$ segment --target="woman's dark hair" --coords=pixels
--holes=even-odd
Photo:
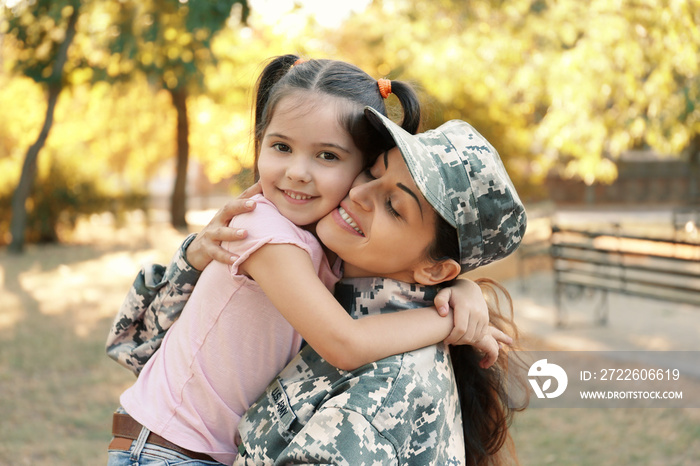
[[[483,355],[469,345],[450,345],[450,352],[461,407],[466,461],[466,465],[488,465],[517,464],[517,460],[510,436],[509,429],[514,413],[525,409],[526,400],[518,407],[512,407],[506,389],[508,361],[507,351],[500,350],[497,362],[487,369],[481,368],[480,363]],[[474,281],[481,287],[488,306],[490,324],[512,337],[517,343],[519,333],[514,323],[512,300],[506,289],[493,280],[481,278]],[[453,259],[459,263],[459,250],[457,230],[437,214],[435,242],[428,248],[428,256],[434,261]],[[523,364],[516,358],[511,358],[511,364]],[[525,383],[511,378],[514,383]],[[505,313],[502,309],[502,304],[506,304]],[[508,449],[502,449],[507,443]]]
[[[377,81],[359,68],[346,62],[324,59],[306,61],[296,64],[299,57],[295,55],[285,55],[272,59],[263,70],[257,82],[255,102],[255,156],[256,166],[263,134],[269,124],[276,106],[281,99],[299,90],[318,92],[345,99],[355,104],[348,107],[348,113],[340,117],[340,123],[346,128],[364,157],[365,166],[370,166],[378,154],[386,149],[385,142],[364,116],[364,107],[370,106],[387,116],[385,100],[380,93]],[[391,81],[392,94],[396,96],[403,110],[402,127],[411,134],[416,134],[420,123],[420,107],[417,95],[409,84],[399,81]]]
[[[432,244],[428,247],[427,254],[432,261],[437,262],[447,259],[454,259],[459,265],[460,259],[459,243],[457,229],[451,226],[446,220],[436,213],[436,223],[435,238]]]

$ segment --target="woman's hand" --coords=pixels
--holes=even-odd
[[[209,223],[202,230],[187,248],[186,258],[190,265],[196,269],[201,271],[213,260],[227,264],[233,263],[233,259],[228,251],[220,246],[222,242],[239,240],[245,238],[247,234],[246,230],[232,228],[228,226],[231,219],[237,215],[252,211],[255,207],[256,203],[248,198],[261,192],[258,182],[245,191],[236,199],[228,202],[217,212]]]
[[[454,326],[449,336],[443,341],[447,344],[474,344],[482,340],[487,334],[489,323],[489,315],[487,306],[480,287],[471,280],[459,278],[453,286],[441,290],[437,295],[434,302],[439,314],[443,316],[447,316],[451,308],[453,312]]]

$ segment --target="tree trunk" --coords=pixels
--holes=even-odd
[[[65,38],[58,51],[48,86],[48,103],[44,123],[37,139],[27,150],[18,185],[13,194],[11,203],[12,215],[10,229],[12,240],[8,247],[9,252],[18,254],[23,252],[25,243],[25,233],[27,221],[27,215],[26,202],[29,197],[36,176],[38,155],[45,143],[52,127],[56,103],[62,90],[62,81],[64,65],[67,59],[67,53],[76,31],[76,25],[79,14],[79,10],[76,5],[67,23]]]
[[[173,103],[177,111],[177,151],[176,174],[174,186],[171,201],[171,223],[174,228],[186,228],[187,224],[185,216],[186,210],[186,187],[189,153],[188,135],[187,94],[186,89],[175,89],[170,91]]]

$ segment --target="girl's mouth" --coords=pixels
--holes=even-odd
[[[308,195],[301,193],[296,192],[287,190],[282,190],[283,193],[288,197],[293,200],[300,201],[305,201],[313,199],[313,196]]]
[[[343,207],[338,207],[337,211],[341,219],[356,232],[360,235],[364,237],[365,236],[363,232],[359,227],[355,221],[347,212]]]

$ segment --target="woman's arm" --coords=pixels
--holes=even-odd
[[[233,259],[228,251],[221,246],[222,242],[241,240],[247,236],[245,230],[231,228],[228,226],[232,218],[240,214],[252,211],[255,207],[255,201],[247,199],[253,195],[260,193],[260,185],[256,183],[245,191],[235,200],[227,202],[214,216],[209,223],[197,236],[187,249],[186,260],[196,269],[201,271],[213,260],[229,265],[233,263]]]
[[[248,275],[256,281],[274,305],[286,319],[318,353],[332,365],[341,369],[350,370],[392,355],[410,351],[443,341],[452,331],[453,319],[441,317],[433,308],[412,309],[389,314],[374,315],[354,320],[341,306],[318,278],[308,253],[297,246],[285,244],[268,244],[257,250],[240,266],[239,271]]]
[[[255,202],[238,199],[229,202],[217,212],[208,225],[197,235],[191,235],[186,238],[167,267],[159,264],[149,264],[143,267],[134,281],[114,320],[106,341],[106,349],[108,356],[137,375],[151,356],[159,347],[165,334],[181,313],[204,267],[213,259],[231,263],[229,254],[220,246],[221,242],[245,238],[246,231],[233,229],[227,226],[231,218],[238,214],[248,212],[255,208]]]
[[[141,269],[133,283],[114,320],[106,341],[106,351],[108,356],[137,375],[151,356],[159,347],[166,332],[179,316],[194,287],[200,273],[189,264],[185,258],[185,252],[195,235],[190,235],[183,243],[167,267],[157,264],[148,264]]]

